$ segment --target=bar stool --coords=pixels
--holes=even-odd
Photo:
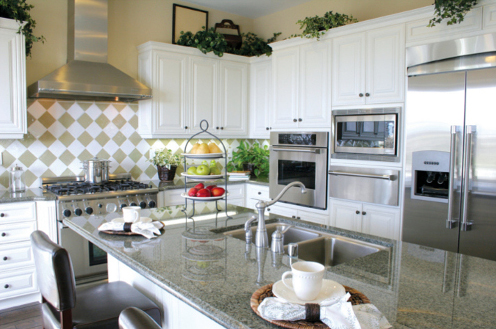
[[[75,288],[75,281],[70,256],[65,249],[51,241],[43,231],[36,231],[31,234],[31,241],[39,285],[43,300],[42,310],[44,329],[67,328],[113,328],[118,329],[118,319],[121,311],[132,306],[136,307],[144,311],[160,324],[161,320],[160,310],[157,305],[141,293],[126,283],[122,282],[105,283],[81,288]]]
[[[137,308],[133,307],[129,307],[122,311],[119,317],[119,329],[161,329],[161,327],[147,314],[141,310]]]

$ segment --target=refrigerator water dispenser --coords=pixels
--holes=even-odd
[[[429,201],[442,202],[448,203],[450,175],[449,169],[450,153],[448,152],[436,151],[419,151],[412,154],[412,181],[411,198]]]

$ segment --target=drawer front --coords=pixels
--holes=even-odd
[[[21,243],[4,244],[0,245],[0,271],[13,268],[18,268],[28,266],[33,266],[34,264],[31,249],[31,242],[19,242]]]
[[[9,223],[23,221],[35,221],[36,219],[35,202],[20,202],[18,203],[14,203],[0,204],[0,225],[5,223]]]
[[[269,193],[269,188],[265,186],[256,186],[250,185],[252,186],[247,186],[247,195],[248,199],[265,200],[270,200]]]
[[[25,294],[37,292],[38,288],[36,280],[35,269],[31,267],[30,269],[18,271],[10,271],[7,273],[0,273],[0,300],[6,298],[10,298],[16,296],[20,296]]]
[[[30,222],[23,222],[12,224],[8,224],[0,225],[0,244],[15,242],[25,241],[29,241],[30,234],[36,229],[36,224],[35,220]]]
[[[185,200],[180,194],[184,193],[184,189],[180,188],[182,189],[176,189],[164,191],[164,199],[163,197],[164,206],[171,206],[184,204]]]
[[[229,194],[228,196],[228,200],[231,199],[245,198],[244,197],[244,185],[242,184],[237,184],[235,185],[228,185],[227,188]],[[222,187],[223,186],[219,184],[218,186]]]

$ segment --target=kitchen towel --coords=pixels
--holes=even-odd
[[[160,229],[164,226],[160,221],[142,222],[141,221],[134,223],[125,223],[117,221],[118,222],[110,222],[104,223],[98,227],[98,231],[126,231],[135,233],[143,236],[149,239],[155,238],[157,236],[161,235]]]
[[[388,321],[374,305],[370,304],[363,304],[352,306],[351,302],[347,302],[350,297],[349,292],[343,296],[327,299],[320,303],[320,320],[330,328],[351,329],[381,329],[392,328]],[[268,320],[277,320],[294,321],[306,319],[306,309],[305,305],[289,303],[275,297],[268,297],[259,305],[258,310],[262,317]]]

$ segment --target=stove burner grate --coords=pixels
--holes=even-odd
[[[116,181],[111,181],[100,184],[96,184],[85,182],[74,182],[55,184],[48,184],[45,186],[46,190],[60,196],[67,195],[75,195],[90,194],[106,192],[117,191],[135,190],[152,188],[152,186],[139,182],[127,180],[114,180]]]

